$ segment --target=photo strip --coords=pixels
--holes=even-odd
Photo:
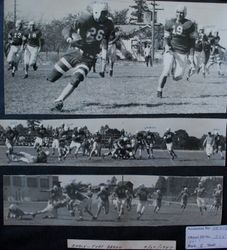
[[[155,166],[225,166],[226,144],[226,119],[220,119],[164,118],[140,118],[136,119],[117,118],[113,119],[75,119],[53,120],[0,120],[1,156],[1,165],[35,165],[39,164],[45,166],[58,165],[84,167],[85,166],[100,166],[107,167],[120,166],[124,167]]]
[[[200,176],[167,176],[121,175],[21,175],[3,175],[4,225],[20,225],[39,226],[43,225],[54,226],[134,226],[162,226],[185,225],[215,225],[221,223],[222,213],[222,203],[223,177],[211,176],[202,177]]]
[[[91,0],[75,1],[40,0],[38,6],[35,0],[22,0],[17,6],[17,17],[15,14],[14,0],[6,0],[4,4],[4,43],[5,49],[4,82],[5,114],[57,114],[61,111],[65,114],[92,115],[102,114],[106,115],[117,114],[166,114],[173,113],[177,114],[194,113],[226,113],[226,101],[227,97],[226,78],[227,73],[226,62],[227,55],[224,46],[227,42],[227,34],[225,21],[227,9],[226,4],[216,3],[196,3],[184,2],[178,3],[174,2],[156,1],[154,16],[151,1],[122,0],[107,0],[105,3]]]

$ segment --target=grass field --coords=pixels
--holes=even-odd
[[[180,209],[180,203],[174,203],[164,202],[158,214],[153,212],[154,207],[150,204],[145,210],[144,214],[138,222],[137,218],[136,209],[136,204],[134,204],[132,208],[129,212],[125,210],[125,212],[120,221],[117,221],[117,213],[111,204],[110,208],[110,212],[106,215],[101,211],[100,216],[97,221],[92,221],[90,215],[84,214],[84,220],[79,222],[77,214],[76,217],[72,217],[69,213],[66,208],[60,208],[58,211],[58,219],[43,219],[44,215],[37,215],[33,220],[30,216],[26,216],[21,220],[10,219],[8,220],[4,219],[4,224],[7,225],[56,225],[64,226],[62,225],[73,226],[158,226],[181,225],[187,225],[220,224],[222,211],[220,210],[216,216],[214,211],[209,210],[202,215],[201,216],[198,207],[194,204],[188,204],[187,209],[182,213]],[[19,204],[19,207],[25,211],[34,212],[45,207],[47,203],[41,202],[27,202]],[[7,216],[8,210],[8,202],[4,202],[4,218]],[[92,212],[95,214],[97,210],[97,205],[93,204],[92,208]]]
[[[197,151],[177,150],[175,151],[178,156],[178,158],[174,160],[171,160],[167,151],[165,150],[154,150],[154,155],[155,159],[148,159],[147,155],[145,151],[143,151],[143,156],[141,160],[136,160],[132,159],[128,160],[117,159],[113,159],[109,156],[104,158],[100,157],[93,157],[90,161],[87,156],[83,156],[80,153],[76,159],[73,153],[67,157],[65,161],[58,161],[57,155],[54,156],[50,155],[47,164],[40,164],[45,166],[48,165],[60,165],[83,166],[107,166],[111,167],[116,166],[135,167],[142,166],[178,166],[225,166],[225,160],[220,158],[220,155],[213,155],[209,160],[204,151]],[[6,149],[3,145],[0,149],[0,153],[1,165],[5,165],[9,164],[14,165],[23,165],[26,163],[18,162],[14,162],[8,163],[8,160],[5,155]],[[24,152],[29,153],[35,155],[35,150],[31,147],[19,147],[15,147],[14,152]],[[104,148],[101,152],[107,152]]]
[[[226,112],[227,89],[227,67],[223,65],[225,76],[219,78],[216,70],[216,66],[212,68],[210,74],[205,79],[200,75],[194,75],[189,82],[185,80],[176,82],[169,78],[161,100],[156,97],[157,84],[162,68],[162,64],[157,64],[152,68],[147,68],[144,63],[124,62],[117,62],[114,71],[114,75],[111,79],[107,74],[105,78],[100,78],[97,73],[90,73],[85,81],[81,83],[74,93],[66,100],[63,112],[67,114],[155,114],[178,113],[222,113]],[[21,64],[19,70],[13,79],[10,73],[5,69],[5,110],[6,114],[52,114],[57,113],[50,110],[53,105],[53,101],[59,95],[70,79],[67,75],[55,83],[49,83],[46,79],[53,66],[51,65],[40,65],[37,72],[29,71],[29,79],[23,79],[23,72]],[[97,65],[98,72],[100,65]]]

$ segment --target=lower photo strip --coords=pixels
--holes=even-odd
[[[148,175],[3,175],[3,187],[4,225],[53,226],[105,226],[109,227],[130,226],[146,226],[197,225],[217,225],[221,224],[222,217],[223,177],[219,176],[170,176]]]

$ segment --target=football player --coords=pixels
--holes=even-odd
[[[147,131],[145,135],[145,143],[147,151],[148,157],[148,159],[152,159],[150,158],[154,159],[153,151],[153,147],[155,143],[155,138],[154,133],[150,132],[152,131]]]
[[[58,212],[57,214],[58,209],[65,206],[67,201],[67,199],[64,195],[62,191],[62,187],[58,185],[54,185],[49,191],[49,199],[47,203],[47,205],[44,209],[36,211],[33,215],[33,217],[40,214],[48,214],[43,218],[47,218],[54,219],[58,217]]]
[[[24,162],[29,164],[38,163],[47,163],[48,157],[50,154],[50,152],[48,151],[44,151],[42,147],[40,146],[39,146],[36,151],[36,155],[33,155],[25,152],[13,153],[13,156],[12,161],[15,162]]]
[[[188,196],[189,198],[190,194],[187,187],[186,188],[185,186],[179,195],[177,199],[178,201],[180,198],[181,202],[181,206],[182,212],[186,209],[188,201]]]
[[[104,213],[107,215],[109,212],[109,199],[110,193],[107,187],[103,186],[102,187],[101,185],[100,190],[97,195],[98,203],[98,209],[96,214],[95,219],[97,219],[102,209],[104,209]]]
[[[100,133],[98,132],[97,131],[95,135],[94,135],[92,147],[89,157],[89,160],[91,160],[93,154],[95,154],[100,157],[101,155],[101,147],[102,137]]]
[[[57,128],[53,130],[52,133],[52,139],[53,137],[52,146],[52,155],[55,155],[55,149],[57,149],[58,153],[58,155],[60,155],[59,150],[59,139],[60,135],[59,128]]]
[[[138,131],[136,134],[137,147],[136,152],[138,149],[139,155],[139,159],[142,159],[142,151],[143,151],[146,144],[145,143],[145,132],[143,131]]]
[[[41,31],[37,28],[35,23],[34,21],[30,21],[28,25],[28,30],[25,32],[26,46],[24,54],[24,65],[25,73],[24,78],[27,78],[28,76],[28,71],[29,67],[33,67],[33,68],[35,72],[38,68],[37,65],[37,61],[38,53],[39,53],[41,49],[42,39],[41,41],[42,35]]]
[[[213,36],[210,37],[211,41],[211,49],[210,62],[209,60],[207,67],[209,73],[209,71],[210,67],[216,63],[218,66],[218,74],[219,76],[223,76],[224,75],[222,71],[222,59],[221,52],[227,50],[224,47],[219,44],[220,40],[219,32],[217,31],[216,31]]]
[[[113,197],[115,197],[117,202],[116,202],[118,214],[117,220],[120,220],[122,215],[124,214],[124,210],[129,193],[129,191],[126,185],[122,182],[121,182],[117,184],[116,188],[115,188],[113,193]]]
[[[101,75],[104,75],[104,72],[106,63],[108,43],[110,36],[113,32],[114,26],[112,21],[108,17],[108,7],[107,3],[99,2],[93,3],[92,14],[88,15],[79,17],[74,26],[68,27],[63,30],[63,35],[67,42],[72,46],[76,47],[80,49],[80,51],[76,50],[75,51],[64,56],[55,64],[54,68],[48,78],[49,82],[54,82],[59,79],[62,75],[70,69],[72,69],[72,76],[70,81],[67,85],[63,90],[59,97],[55,100],[55,104],[53,110],[62,110],[64,100],[66,100],[84,79],[90,70],[96,59],[97,54],[100,53],[102,42],[102,66]]]
[[[79,150],[81,149],[82,144],[86,137],[86,133],[84,131],[81,127],[77,127],[79,128],[75,128],[73,132],[72,139],[72,140],[69,147],[70,153],[74,148],[75,150],[75,157],[77,158]]]
[[[200,214],[203,215],[203,210],[205,211],[207,210],[206,206],[205,199],[206,192],[202,182],[200,182],[199,181],[198,186],[194,191],[194,193],[196,196],[197,205],[200,211]]]
[[[9,65],[9,70],[12,70],[11,73],[14,78],[15,74],[16,69],[17,71],[19,61],[20,61],[22,54],[24,50],[24,38],[23,40],[24,35],[23,24],[21,20],[17,20],[14,28],[11,30],[10,31],[8,35],[8,42],[10,45],[10,47],[9,52],[7,57],[7,61]]]
[[[213,153],[214,141],[214,136],[210,133],[212,132],[208,132],[208,133],[204,141],[203,140],[203,145],[205,148],[208,159],[210,159],[210,158]]]
[[[177,156],[174,151],[173,148],[173,143],[174,133],[170,131],[172,130],[169,127],[164,134],[163,138],[165,142],[167,149],[170,155],[172,160],[175,160],[173,159],[177,158]]]
[[[47,130],[42,123],[41,123],[39,127],[35,128],[35,131],[37,135],[35,140],[33,148],[34,147],[35,149],[39,148],[39,147],[44,145],[44,138],[45,138],[47,134]]]
[[[224,159],[224,154],[223,156],[221,141],[221,137],[217,131],[216,131],[214,135],[214,144],[213,149],[214,147],[214,153],[217,153],[215,154],[219,153],[221,157],[221,159]]]
[[[136,191],[135,196],[139,198],[137,206],[137,220],[139,220],[144,213],[144,211],[147,205],[148,197],[149,193],[147,189],[144,185],[145,184],[140,184],[142,185],[139,185],[137,192]]]
[[[198,34],[198,36],[195,41],[195,46],[194,51],[195,49],[194,57],[194,61],[195,67],[193,64],[189,69],[187,79],[188,80],[195,72],[198,73],[202,70],[203,77],[205,78],[206,72],[206,66],[208,62],[210,55],[210,49],[211,49],[209,41],[204,29],[205,28],[200,28]]]
[[[187,8],[184,6],[178,6],[176,10],[176,18],[167,21],[165,25],[165,32],[164,36],[165,40],[165,50],[163,58],[163,70],[159,79],[158,87],[157,92],[157,97],[162,98],[162,93],[169,74],[172,70],[173,79],[177,81],[183,78],[183,77],[187,64],[188,56],[193,67],[194,65],[193,57],[194,53],[195,31],[195,24],[188,19],[186,19],[187,12]]]
[[[7,215],[7,219],[13,218],[16,219],[20,219],[20,220],[24,217],[22,216],[31,215],[33,217],[34,217],[34,213],[32,212],[26,212],[24,211],[15,204],[11,204],[9,207],[8,213]]]
[[[222,202],[222,192],[223,194],[222,186],[221,184],[217,184],[217,187],[215,188],[213,193],[214,201],[212,205],[215,209],[216,211],[216,215],[218,211],[221,206]]]
[[[156,192],[154,193],[155,197],[155,204],[154,213],[158,213],[161,207],[162,203],[162,198],[163,196],[160,189],[156,190]]]
[[[13,129],[9,126],[8,126],[5,133],[5,144],[7,148],[6,155],[9,161],[9,162],[13,160],[14,155],[13,151],[13,147],[18,138],[18,133],[16,129]]]

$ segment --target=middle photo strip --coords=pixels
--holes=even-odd
[[[220,119],[162,118],[155,119],[151,118],[131,119],[119,119],[87,119],[41,120],[0,120],[0,156],[2,165],[39,165],[48,166],[59,165],[81,167],[81,166],[116,167],[135,167],[144,166],[151,167],[174,166],[225,166],[226,144],[226,119]]]

